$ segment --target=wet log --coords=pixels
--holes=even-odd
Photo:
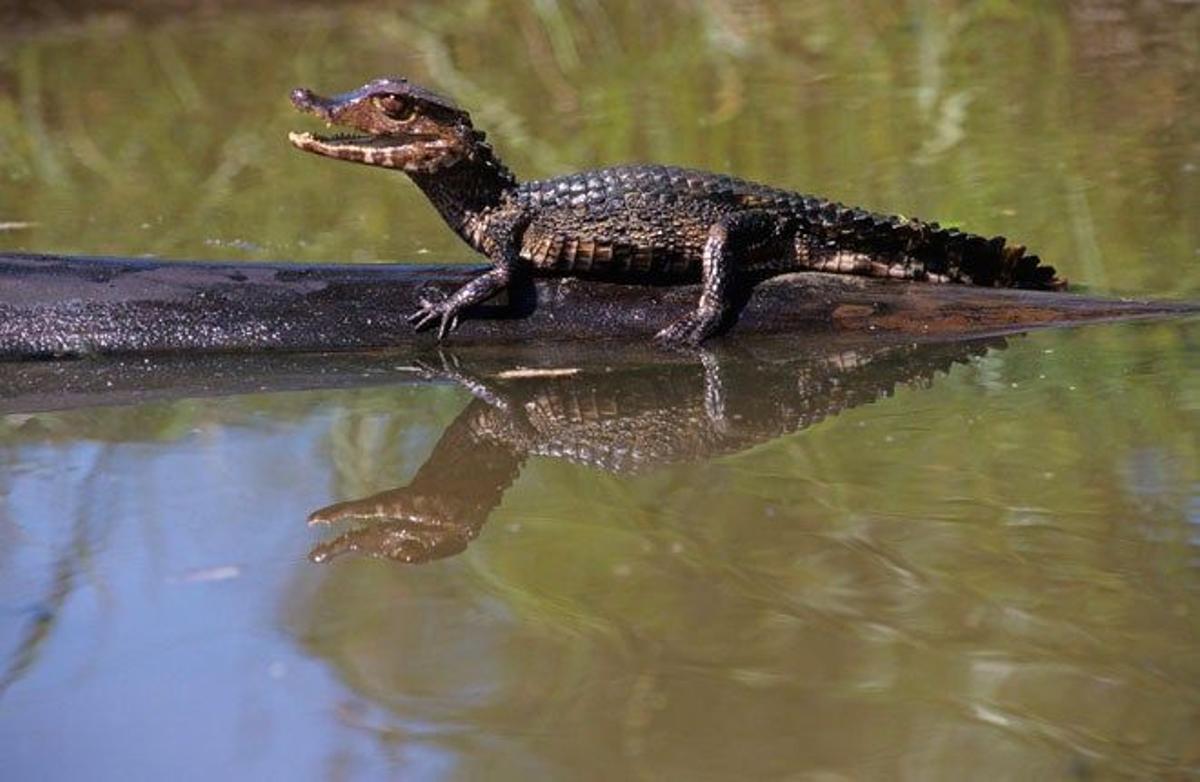
[[[240,264],[9,254],[0,256],[0,359],[10,360],[115,355],[213,352],[358,350],[380,348],[427,348],[435,341],[431,332],[416,334],[406,320],[421,297],[453,291],[481,270],[474,266]],[[1196,303],[1088,297],[1074,294],[912,283],[802,272],[768,279],[750,289],[728,335],[753,334],[832,335],[849,333],[910,340],[940,340],[1003,334],[1092,321],[1156,317],[1200,311]],[[568,278],[536,280],[517,287],[501,301],[476,308],[451,338],[452,345],[649,340],[656,331],[691,308],[699,295],[697,286],[628,285]]]

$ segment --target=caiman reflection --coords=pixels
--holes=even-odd
[[[936,376],[1006,344],[1001,338],[953,343],[825,347],[775,354],[768,348],[734,353],[699,352],[679,363],[616,368],[594,358],[555,368],[512,370],[487,359],[471,361],[443,353],[423,366],[428,377],[458,383],[475,397],[443,433],[433,451],[408,485],[320,509],[310,514],[309,524],[362,523],[312,549],[310,559],[320,563],[350,552],[406,563],[423,563],[461,553],[479,533],[531,456],[562,459],[613,473],[641,473],[671,464],[697,462],[743,450],[803,429],[840,412],[890,396],[899,385],[929,385]]]

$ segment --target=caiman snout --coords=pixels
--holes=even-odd
[[[328,121],[331,113],[329,101],[306,88],[298,87],[291,91],[290,96],[291,101],[298,110],[320,116]]]

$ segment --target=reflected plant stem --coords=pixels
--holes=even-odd
[[[34,614],[14,651],[8,664],[0,675],[0,699],[17,682],[25,676],[37,662],[40,652],[51,637],[68,598],[74,593],[79,573],[84,570],[84,565],[91,557],[93,547],[90,515],[82,509],[75,517],[71,537],[63,553],[54,560],[48,592],[32,610]],[[85,477],[85,486],[104,474],[109,452],[107,447],[99,455]]]
[[[79,563],[87,557],[88,552],[86,524],[82,516],[77,519],[71,540],[66,551],[56,559],[50,581],[49,591],[32,610],[34,614],[10,660],[0,677],[0,697],[29,671],[37,661],[40,651],[51,636],[56,625],[62,609],[74,589],[80,568]]]
[[[49,593],[40,600],[32,618],[8,664],[0,675],[0,698],[36,664],[40,651],[53,632],[62,608],[74,588],[78,559],[82,558],[83,543],[77,534],[70,550],[56,560],[52,575]]]

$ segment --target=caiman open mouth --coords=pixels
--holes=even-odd
[[[402,148],[420,142],[434,140],[428,134],[396,132],[373,134],[354,127],[357,123],[351,122],[349,126],[361,132],[355,133],[339,133],[331,135],[321,135],[309,132],[289,132],[289,141],[296,147],[302,150],[330,156],[349,153],[355,157],[374,151],[399,152]],[[297,88],[289,96],[295,108],[303,113],[313,115],[330,126],[343,125],[337,118],[339,114],[338,100],[325,98],[303,88]]]
[[[330,98],[323,97],[305,88],[293,89],[290,98],[296,109],[323,122],[328,127],[350,131],[328,135],[306,132],[288,133],[289,142],[296,148],[325,157],[415,173],[429,173],[456,162],[463,157],[456,128],[424,114],[421,105],[398,94],[371,92],[380,89],[379,82],[372,82],[359,90]]]
[[[341,150],[366,149],[398,149],[417,141],[426,140],[423,135],[384,135],[376,136],[365,134],[337,134],[325,136],[307,132],[289,132],[288,139],[296,147],[303,150],[323,154],[329,154]]]

